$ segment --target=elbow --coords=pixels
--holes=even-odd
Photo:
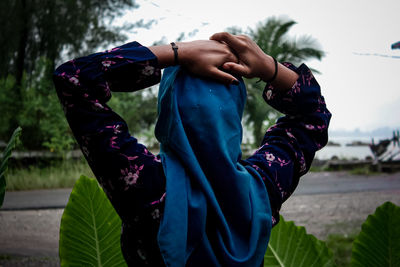
[[[62,78],[66,77],[71,76],[73,75],[72,70],[72,65],[71,61],[69,61],[62,64],[55,69],[53,73],[53,80]]]
[[[57,67],[53,73],[53,81],[55,85],[57,90],[60,88],[59,84],[66,84],[66,83],[74,85],[79,85],[79,81],[77,73],[79,73],[79,70],[76,70],[76,68],[72,60],[67,62],[66,62],[61,65]]]

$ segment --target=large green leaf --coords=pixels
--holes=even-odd
[[[365,267],[372,266],[376,267],[383,266],[400,266],[400,207],[390,202],[387,202],[378,207],[373,215],[369,215],[366,221],[363,223],[361,232],[354,242],[353,245],[351,265],[354,266],[361,266]]]
[[[332,252],[329,250],[324,242],[317,239],[312,235],[307,234],[304,227],[296,226],[292,221],[285,221],[282,216],[277,226],[274,227],[272,231],[267,251],[264,257],[264,266],[283,266],[287,267],[291,266],[296,267],[300,267],[304,266],[309,267],[316,266],[314,267],[330,266],[334,266]]]
[[[82,176],[77,181],[72,191],[67,205],[64,211],[61,221],[60,231],[59,250],[61,266],[126,266],[120,247],[120,241],[121,221],[108,199],[96,180]]]
[[[8,166],[8,160],[11,155],[12,150],[15,148],[17,140],[21,133],[21,127],[18,127],[13,133],[8,144],[3,152],[2,158],[0,164],[0,207],[2,206],[4,199],[6,187],[6,183],[5,174],[7,170]]]

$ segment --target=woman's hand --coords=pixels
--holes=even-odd
[[[227,62],[223,64],[222,68],[230,73],[243,76],[247,78],[252,78],[256,77],[261,79],[267,81],[273,77],[275,72],[277,71],[277,76],[271,84],[278,90],[285,91],[291,88],[298,78],[298,74],[279,63],[276,70],[274,61],[272,57],[264,53],[258,45],[247,36],[241,35],[236,36],[226,32],[221,33],[217,33],[210,37],[211,40],[222,42],[228,45],[236,54],[239,59],[239,63],[233,62]]]
[[[226,44],[220,42],[208,40],[200,40],[198,41],[178,43],[179,61],[182,65],[192,72],[199,75],[219,80],[224,83],[231,83],[238,80],[234,76],[220,69],[227,62],[235,63],[239,61],[236,56]]]
[[[262,51],[258,45],[247,36],[243,35],[233,35],[226,32],[217,33],[210,37],[210,39],[225,43],[232,48],[239,57],[239,63],[232,62],[228,62],[223,65],[223,69],[239,75],[243,76],[247,78],[252,78],[257,77],[263,80],[267,80],[274,75],[274,63],[273,59]]]
[[[234,63],[239,61],[236,56],[226,44],[217,41],[209,40],[197,40],[199,41],[185,42],[177,42],[178,50],[178,56],[179,64],[183,66],[193,73],[200,76],[214,79],[226,84],[235,83],[239,82],[234,76],[223,70],[221,68],[225,63],[230,62]],[[157,57],[161,68],[174,65],[174,54],[170,45],[162,45],[158,46],[148,47]]]

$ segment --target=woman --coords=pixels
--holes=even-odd
[[[135,42],[103,52],[72,60],[61,65],[54,73],[54,82],[69,124],[91,168],[122,220],[121,246],[125,259],[130,266],[256,266],[261,264],[267,246],[271,225],[278,223],[280,206],[295,189],[301,176],[309,169],[316,150],[321,148],[327,143],[327,129],[331,115],[326,107],[318,84],[305,64],[297,68],[290,64],[281,64],[266,54],[246,36],[236,36],[226,33],[217,33],[207,41],[184,42],[146,48]],[[229,142],[222,134],[214,134],[214,130],[204,131],[205,126],[187,116],[196,104],[187,105],[183,99],[190,101],[196,90],[191,90],[189,95],[182,96],[176,92],[190,92],[183,89],[196,83],[200,87],[207,86],[211,91],[227,93],[229,98],[243,87],[240,75],[248,78],[257,77],[268,82],[262,96],[271,105],[286,115],[267,131],[260,148],[249,159],[240,160],[240,149],[232,151],[226,146],[219,150],[211,145],[221,145],[218,138],[222,136],[222,143]],[[163,149],[161,155],[154,156],[129,133],[126,123],[105,104],[111,97],[110,91],[134,91],[159,83],[161,76],[160,69],[178,64],[185,70],[168,70],[160,87],[159,112],[156,133]],[[226,190],[218,183],[218,179],[209,180],[220,168],[214,168],[218,163],[210,157],[207,167],[193,171],[190,166],[200,166],[207,156],[203,151],[221,151],[220,155],[233,161],[238,172],[232,171],[232,183],[226,183]],[[229,110],[221,114],[215,118],[223,126],[216,126],[215,130],[232,129],[241,133],[240,119],[244,94],[232,96],[235,124],[220,115],[230,116]],[[240,195],[239,180],[246,182],[248,193],[240,196],[225,194],[233,189]],[[211,144],[200,143],[205,139],[196,139],[200,130],[206,136],[218,136]],[[189,147],[181,151],[180,146],[169,141],[188,137]],[[199,101],[205,105],[201,112],[207,112],[207,99],[200,97]],[[177,199],[182,188],[185,190],[184,201]],[[180,128],[165,127],[178,120]],[[225,202],[227,198],[238,202],[230,205]],[[178,230],[173,223],[186,227]],[[221,105],[222,96],[214,98]],[[194,117],[201,118],[201,113],[194,112]],[[241,140],[235,137],[234,148]],[[193,181],[193,176],[206,178]],[[208,83],[210,78],[220,83]],[[184,185],[178,183],[185,180],[189,182]],[[193,78],[191,73],[204,79]],[[229,86],[222,90],[221,83]],[[170,232],[177,234],[176,241]],[[200,165],[190,165],[193,160]],[[217,112],[207,113],[212,117]],[[178,175],[181,179],[174,179]]]

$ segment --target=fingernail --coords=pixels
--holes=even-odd
[[[239,85],[239,81],[237,80],[232,80],[232,84],[237,85]]]

